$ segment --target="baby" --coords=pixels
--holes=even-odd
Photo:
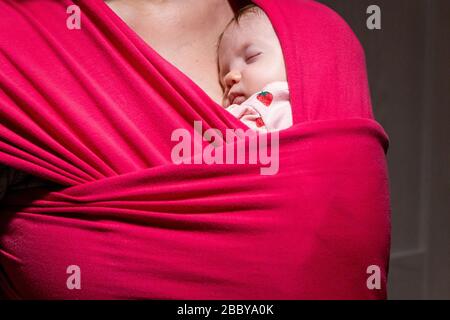
[[[284,59],[280,43],[269,19],[262,9],[254,5],[250,5],[243,8],[227,26],[219,39],[218,48],[218,62],[220,82],[225,94],[222,103],[223,107],[252,129],[259,131],[276,131],[292,127],[292,113],[289,98],[289,93],[286,75]]]

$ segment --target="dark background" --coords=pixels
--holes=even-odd
[[[390,137],[390,148],[388,154],[392,212],[392,243],[388,293],[390,299],[450,299],[450,149],[450,0],[319,0],[339,13],[350,25],[365,48],[373,106],[376,117]],[[369,5],[378,5],[381,9],[382,30],[369,30],[365,23],[369,16],[366,12]]]

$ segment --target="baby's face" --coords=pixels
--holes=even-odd
[[[286,76],[285,65],[283,55],[279,41],[269,19],[263,11],[256,13],[250,12],[241,17],[239,24],[234,22],[226,29],[224,33],[218,49],[218,58],[220,82],[224,90],[224,95],[222,104],[225,108],[232,104],[240,104],[257,92],[262,90],[264,86],[272,82],[279,81],[286,81]]]

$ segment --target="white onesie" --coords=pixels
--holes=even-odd
[[[277,131],[291,127],[293,123],[291,105],[289,99],[289,92],[288,83],[283,81],[271,83],[265,86],[262,91],[256,93],[241,104],[233,104],[225,109],[239,119],[250,128],[259,131],[267,132],[268,131]]]

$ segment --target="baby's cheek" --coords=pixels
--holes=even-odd
[[[269,83],[281,81],[286,81],[286,73],[283,60],[275,59],[272,60],[272,61],[265,63],[265,67],[259,69],[264,70],[259,76],[260,81],[263,82],[263,86],[265,86],[269,84]]]
[[[243,78],[244,86],[246,90],[246,94],[249,96],[261,90],[267,83],[266,84],[267,79],[267,75],[264,71],[264,67],[263,66],[257,67],[256,63],[250,67],[247,71]]]

